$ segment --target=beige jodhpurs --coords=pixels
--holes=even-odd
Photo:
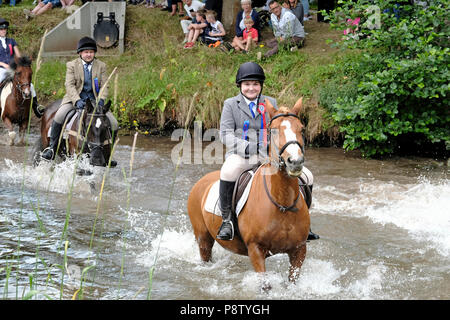
[[[75,109],[72,104],[73,103],[68,103],[61,105],[56,114],[54,118],[54,121],[60,124],[64,123],[66,117],[70,110]],[[117,131],[118,129],[118,123],[113,114],[109,111],[106,114],[106,116],[110,122],[112,132],[113,131]]]
[[[238,180],[240,174],[246,170],[252,168],[256,164],[258,160],[258,156],[256,155],[251,156],[248,160],[236,154],[230,154],[225,160],[220,172],[220,179],[226,181],[233,182]],[[313,185],[313,176],[310,170],[303,166],[301,177],[309,186]]]

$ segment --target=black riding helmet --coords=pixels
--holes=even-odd
[[[6,20],[2,18],[0,18],[0,29],[7,29],[9,26],[9,22]]]
[[[236,76],[236,83],[239,88],[241,83],[241,82],[247,80],[255,80],[260,82],[262,87],[262,83],[263,84],[265,79],[265,75],[264,71],[261,66],[254,62],[248,62],[241,64],[241,65],[238,70]]]
[[[89,37],[84,37],[79,40],[77,48],[77,53],[79,53],[84,50],[94,50],[96,53],[97,51],[97,45],[95,40]]]

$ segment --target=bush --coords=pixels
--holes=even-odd
[[[449,57],[448,40],[449,33],[447,4],[445,0],[430,0],[426,6],[404,4],[399,6],[397,1],[387,1],[377,0],[369,2],[364,0],[352,1],[340,0],[341,6],[327,16],[334,28],[343,30],[345,38],[336,45],[346,48],[355,49],[360,53],[352,65],[343,61],[344,73],[351,73],[357,88],[356,93],[346,94],[350,90],[338,90],[341,94],[325,106],[332,114],[333,119],[339,124],[341,130],[345,135],[344,147],[349,150],[358,149],[366,156],[377,156],[396,152],[407,136],[414,137],[417,146],[439,145],[443,154],[450,150],[450,115],[448,110],[449,102]]]

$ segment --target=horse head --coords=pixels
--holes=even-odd
[[[106,115],[109,110],[111,104],[110,100],[105,106],[93,105],[89,99],[86,101],[86,113],[83,121],[83,125],[86,130],[87,143],[90,153],[90,164],[96,166],[106,166],[108,163],[111,151],[111,133],[109,127],[110,125]]]
[[[291,110],[285,107],[280,107],[279,110],[275,109],[268,99],[265,100],[266,104],[266,107],[271,119],[268,127],[270,139],[269,154],[271,158],[271,161],[277,163],[280,170],[284,169],[289,176],[296,177],[300,176],[302,172],[304,163],[304,141],[302,132],[304,127],[299,118],[298,114],[302,107],[302,98],[300,98]]]
[[[26,56],[19,57],[21,58],[15,57],[14,60],[10,63],[10,67],[14,72],[13,85],[21,94],[23,99],[31,99],[31,90],[32,70],[31,66],[32,64],[32,60]]]

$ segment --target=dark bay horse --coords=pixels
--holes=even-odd
[[[4,81],[5,84],[0,95],[0,100],[1,118],[9,132],[9,144],[13,146],[16,134],[13,128],[13,124],[17,124],[19,126],[20,144],[24,144],[25,131],[27,127],[29,119],[31,100],[31,84],[32,76],[31,59],[25,56],[15,59],[10,65],[11,68],[8,76]]]
[[[212,248],[216,240],[223,247],[237,254],[248,255],[256,272],[266,272],[265,259],[272,255],[280,253],[287,253],[290,261],[289,280],[295,282],[306,255],[306,245],[310,224],[309,211],[304,199],[300,194],[298,179],[303,169],[304,157],[304,143],[302,133],[303,125],[297,116],[302,106],[302,99],[298,100],[292,110],[285,108],[275,109],[266,98],[266,107],[272,120],[268,128],[270,139],[269,153],[270,161],[262,165],[255,173],[247,202],[238,217],[238,226],[240,234],[230,241],[217,240],[216,236],[223,219],[204,210],[204,206],[210,187],[220,178],[220,171],[211,172],[200,179],[191,190],[188,199],[188,212],[202,260],[210,261]],[[281,207],[292,207],[292,209],[285,210]]]
[[[69,119],[66,119],[66,123],[62,131],[58,149],[58,153],[62,158],[73,155],[83,153],[88,153],[90,157],[90,164],[94,166],[107,166],[111,155],[112,147],[112,140],[109,122],[106,116],[111,104],[110,101],[102,107],[99,106],[95,107],[88,99],[84,110],[77,110],[78,116],[71,124]],[[49,131],[55,115],[59,108],[62,100],[57,100],[45,109],[41,123],[41,134],[34,157],[34,164],[37,165],[41,159],[40,154],[49,144],[50,140],[49,135]],[[67,138],[64,138],[65,128],[67,131]]]

